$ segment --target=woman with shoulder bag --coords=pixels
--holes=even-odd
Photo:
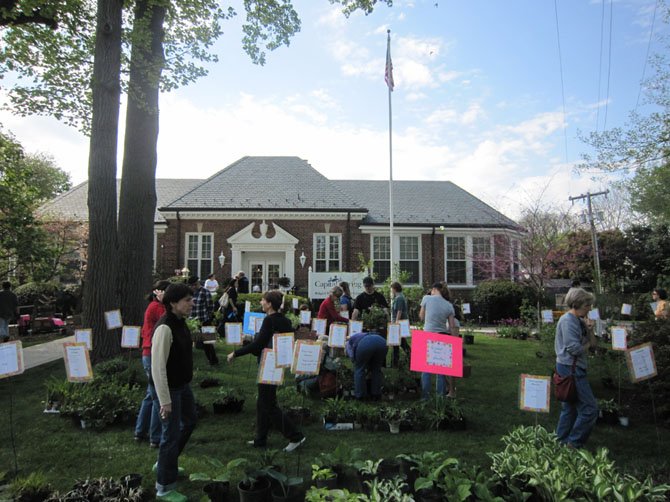
[[[588,349],[596,347],[596,340],[592,330],[588,328],[583,318],[587,315],[594,301],[593,295],[581,288],[573,288],[566,294],[565,301],[569,309],[557,322],[555,341],[556,363],[556,373],[561,377],[573,376],[576,389],[576,397],[574,401],[563,401],[556,432],[559,442],[570,447],[579,448],[584,446],[595,424],[598,414],[597,403],[587,378],[587,359]]]

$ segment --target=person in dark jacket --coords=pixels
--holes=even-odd
[[[300,446],[306,439],[279,407],[277,403],[276,392],[276,385],[258,384],[258,389],[256,427],[256,438],[248,442],[251,446],[262,448],[267,447],[267,438],[271,425],[279,430],[290,442],[283,450],[290,453]],[[291,321],[279,312],[282,302],[282,292],[274,290],[263,293],[261,301],[261,306],[266,315],[259,331],[252,342],[230,353],[227,357],[229,364],[237,357],[249,354],[257,355],[259,363],[263,349],[272,347],[273,334],[278,333],[288,333],[294,331]]]
[[[152,338],[151,359],[151,373],[159,403],[159,415],[161,420],[162,430],[157,463],[153,466],[157,476],[156,487],[158,499],[173,502],[185,502],[188,498],[176,491],[176,482],[179,471],[178,460],[196,425],[196,412],[194,396],[189,385],[193,376],[192,338],[185,320],[190,314],[193,307],[192,289],[182,282],[168,286],[163,295],[162,301],[166,308],[166,314],[158,321]]]
[[[8,280],[2,283],[2,291],[0,291],[0,343],[9,340],[9,331],[8,326],[12,319],[18,317],[18,298],[11,290],[11,284]]]

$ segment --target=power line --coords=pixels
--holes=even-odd
[[[652,41],[656,14],[659,2],[659,0],[655,2],[652,18],[648,43],[647,49],[644,61],[642,76],[640,80],[640,86],[636,102],[635,109],[637,110],[643,86],[646,70],[647,65],[649,58],[650,49]]]
[[[561,87],[562,100],[563,120],[564,143],[565,151],[565,162],[568,163],[568,148],[567,125],[567,120],[565,102],[565,90],[563,74],[562,58],[562,54],[560,40],[560,34],[558,13],[557,0],[554,0],[556,29],[557,37],[557,43],[559,60],[559,64]]]
[[[603,125],[603,130],[606,130],[609,97],[610,87],[611,66],[612,50],[612,43],[613,21],[613,0],[610,0],[610,17],[609,36],[608,59],[607,89],[606,93],[605,108],[604,120]]]

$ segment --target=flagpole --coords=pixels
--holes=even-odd
[[[388,91],[389,125],[389,190],[390,238],[390,274],[391,282],[394,281],[394,223],[393,198],[393,167],[392,144],[392,95],[393,85],[392,66],[390,52],[390,28],[387,32],[387,49],[386,76]]]

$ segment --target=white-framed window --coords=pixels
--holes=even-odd
[[[341,271],[341,258],[342,254],[341,249],[342,245],[341,234],[331,234],[314,234],[314,270],[317,272]]]
[[[372,236],[372,251],[373,271],[376,275],[376,282],[380,283],[385,281],[390,276],[391,270],[391,259],[390,236]]]
[[[399,267],[401,271],[409,272],[409,276],[406,282],[411,284],[415,284],[419,283],[420,273],[420,253],[419,236],[398,236],[399,254]]]
[[[191,275],[198,275],[203,281],[213,270],[213,233],[186,233],[185,237],[186,241],[186,263]]]
[[[462,236],[445,236],[446,264],[446,276],[447,284],[452,285],[467,285],[467,275],[468,263],[466,251],[466,237]]]
[[[482,237],[475,236],[477,237],[472,237],[472,268],[473,282],[476,284],[482,281],[494,278],[492,243],[492,238],[488,236]]]
[[[393,246],[393,257],[398,266],[401,271],[405,271],[409,273],[409,277],[405,282],[408,284],[421,284],[421,239],[420,235],[413,235],[401,234],[399,235],[394,235]],[[371,235],[371,252],[373,272],[376,274],[375,280],[378,284],[383,282],[391,275],[391,248],[390,237],[387,235]]]

